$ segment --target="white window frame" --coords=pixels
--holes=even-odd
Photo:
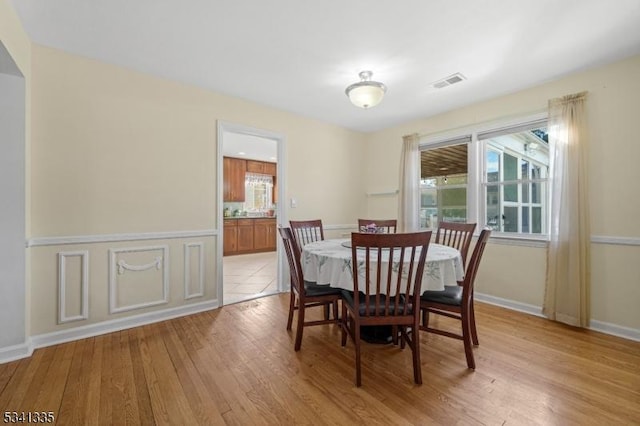
[[[479,139],[479,135],[483,136],[491,132],[498,132],[506,130],[517,132],[519,126],[526,127],[534,122],[548,121],[547,111],[523,116],[493,121],[465,127],[451,131],[421,136],[419,147],[420,151],[467,143],[468,155],[467,204],[467,221],[478,223],[476,234],[483,228],[486,220],[486,194],[487,182],[484,182],[487,144],[483,140]],[[518,241],[541,241],[545,242],[549,240],[548,216],[543,210],[542,214],[546,232],[541,234],[493,232],[491,238]],[[519,193],[523,183],[548,182],[548,177],[537,179],[521,179],[521,171],[518,167],[518,180],[506,182],[500,177],[500,185],[503,189],[505,184],[517,183]],[[540,186],[546,188],[540,196],[546,198],[548,210],[550,198],[549,184]],[[519,220],[519,232],[521,229],[521,220]],[[532,205],[530,196],[528,206]],[[531,214],[528,221],[531,225]],[[520,207],[517,213],[521,213]]]
[[[547,189],[548,177],[543,164],[530,157],[523,156],[522,153],[515,151],[503,146],[492,143],[483,143],[479,141],[483,146],[484,151],[483,158],[486,158],[489,151],[496,152],[500,157],[501,164],[499,181],[495,182],[482,181],[484,196],[486,201],[487,188],[491,186],[498,186],[502,202],[501,207],[500,216],[504,215],[504,207],[517,207],[518,225],[517,234],[530,235],[548,235],[548,217],[547,210],[549,205],[548,190]],[[522,160],[526,160],[529,164],[529,175],[531,175],[533,166],[540,167],[542,172],[540,178],[535,179],[530,176],[523,177],[521,167],[516,168],[517,176],[516,180],[504,181],[504,155],[505,153],[517,159],[519,166]],[[525,207],[529,209],[529,226],[531,226],[532,216],[531,212],[534,207],[541,207],[541,226],[546,232],[534,234],[530,233],[524,234],[522,230],[522,211]],[[518,201],[506,201],[504,195],[504,189],[506,185],[516,185],[518,193]],[[541,193],[539,197],[542,200],[547,198],[547,203],[533,203],[530,185],[535,183],[541,183],[540,187]],[[527,203],[523,201],[522,193],[523,185],[527,185],[529,192]],[[484,160],[482,176],[487,177],[486,162]],[[481,203],[485,210],[483,218],[487,218],[486,209],[486,203]],[[511,235],[514,233],[510,232],[507,234]]]

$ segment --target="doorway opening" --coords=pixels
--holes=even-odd
[[[284,139],[281,135],[245,126],[218,121],[218,268],[218,299],[221,306],[257,298],[286,290],[282,284],[283,258],[279,244],[278,225],[287,222],[278,195],[284,194]]]

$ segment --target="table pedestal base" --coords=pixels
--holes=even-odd
[[[361,326],[361,339],[368,343],[375,344],[390,344],[393,342],[392,333],[392,326]]]

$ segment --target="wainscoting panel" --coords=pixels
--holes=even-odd
[[[109,282],[109,308],[111,314],[154,306],[168,303],[169,299],[169,250],[167,245],[132,248],[110,249]]]
[[[156,233],[103,235],[99,237],[50,237],[45,244],[33,244],[29,247],[31,292],[29,311],[30,335],[34,344],[0,348],[0,363],[27,356],[33,348],[98,334],[191,313],[217,308],[217,247],[216,232],[189,231]],[[150,241],[155,236],[158,240]]]
[[[204,244],[201,242],[196,242],[192,243],[184,243],[184,296],[185,300],[204,296]]]
[[[81,251],[58,252],[58,323],[61,324],[74,321],[87,320],[89,313],[89,269],[89,252],[85,250]]]

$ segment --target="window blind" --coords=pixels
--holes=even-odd
[[[484,140],[489,139],[500,136],[527,131],[547,126],[547,118],[536,120],[530,122],[519,124],[518,125],[495,129],[483,132],[479,132],[477,136],[479,140]]]
[[[421,151],[450,146],[463,144],[472,142],[472,135],[470,134],[468,135],[464,135],[437,141],[429,142],[420,145],[420,149]]]

